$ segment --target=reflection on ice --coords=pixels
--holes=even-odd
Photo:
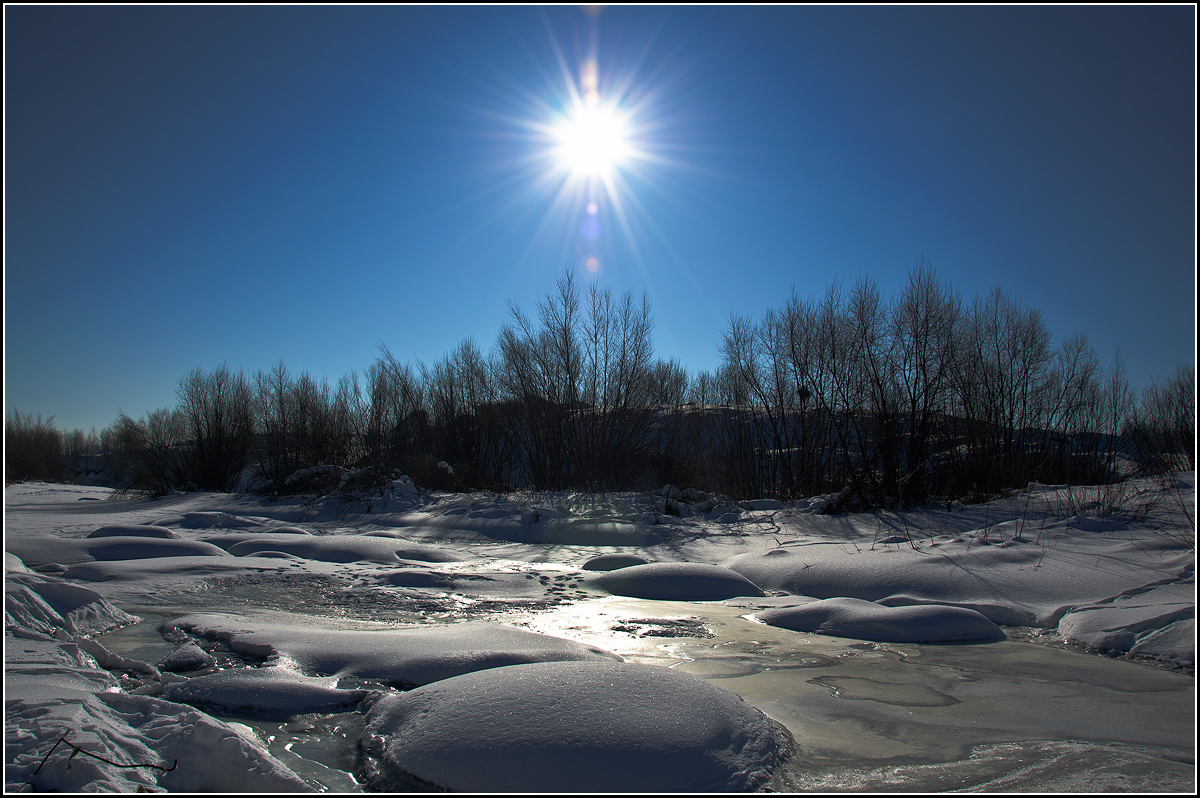
[[[585,641],[620,654],[629,661],[663,665],[707,678],[734,692],[785,725],[795,737],[798,753],[771,785],[778,790],[931,790],[988,788],[1007,789],[1103,788],[1119,772],[1130,774],[1124,790],[1192,784],[1191,760],[1194,716],[1178,708],[1194,704],[1194,682],[1187,675],[1049,646],[1015,635],[1010,640],[981,644],[881,644],[791,631],[753,622],[747,617],[755,598],[720,602],[666,602],[613,597],[565,607],[529,619],[530,629]],[[716,636],[709,639],[637,636],[623,629],[618,619],[627,618],[697,619]],[[1125,770],[1115,764],[1091,781],[1082,768],[1087,747],[1033,741],[1076,740],[1119,750]]]

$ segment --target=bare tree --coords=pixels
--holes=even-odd
[[[234,374],[223,364],[208,374],[197,368],[181,379],[177,391],[178,406],[189,436],[191,481],[201,489],[229,491],[234,488],[251,452],[253,441],[253,403],[249,384],[241,373]]]
[[[43,421],[40,413],[36,418],[31,414],[23,415],[15,409],[6,416],[4,453],[5,463],[5,485],[30,479],[57,480],[63,476],[67,467],[64,435],[54,427],[53,416]]]
[[[946,484],[934,485],[933,458],[940,453],[934,450],[934,436],[945,429],[944,420],[951,407],[951,384],[955,363],[955,330],[961,314],[961,299],[939,284],[931,268],[922,261],[909,272],[909,279],[891,310],[893,371],[898,383],[904,428],[903,445],[898,455],[897,495],[911,503],[924,503],[935,489],[943,495],[950,489]]]
[[[1136,445],[1144,468],[1151,473],[1166,473],[1195,469],[1196,436],[1195,429],[1196,408],[1195,371],[1192,366],[1178,365],[1175,375],[1162,381],[1156,380],[1143,390],[1128,425],[1127,433]]]
[[[110,430],[110,452],[114,457],[118,470],[128,478],[130,487],[160,496],[187,486],[191,481],[191,473],[185,448],[187,435],[185,421],[181,413],[171,408],[158,408],[136,422],[121,411]]]

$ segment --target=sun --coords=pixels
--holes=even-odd
[[[590,98],[575,105],[571,113],[555,125],[553,132],[556,143],[556,156],[559,164],[575,177],[587,179],[610,179],[614,170],[627,162],[632,150],[629,141],[629,125],[625,115],[615,107],[602,105],[598,100]]]

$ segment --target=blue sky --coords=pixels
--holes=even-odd
[[[757,316],[796,290],[802,297],[868,273],[889,296],[921,257],[968,300],[998,284],[1044,315],[1057,339],[1085,331],[1106,364],[1119,346],[1136,387],[1195,360],[1195,7],[610,7],[592,15],[577,7],[67,7],[5,6],[5,409],[55,416],[58,427],[85,429],[173,404],[176,383],[191,368],[268,369],[278,361],[331,381],[370,364],[381,341],[401,360],[431,362],[467,336],[490,348],[513,300],[530,311],[566,268],[616,291],[646,291],[654,309],[656,350],[693,370],[713,368],[730,313]],[[556,167],[543,128],[564,111],[587,58],[596,57],[600,97],[627,110],[637,158],[618,170],[614,195],[596,194],[599,236],[584,235],[587,196]]]

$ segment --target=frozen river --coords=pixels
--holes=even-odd
[[[109,500],[105,489],[30,484],[6,489],[6,562],[14,614],[6,629],[6,784],[44,789],[215,789],[203,768],[172,771],[67,768],[66,749],[34,775],[58,735],[67,732],[133,762],[195,762],[228,755],[235,783],[248,768],[267,790],[367,791],[360,741],[370,736],[364,705],[304,703],[331,690],[389,696],[398,686],[458,683],[457,651],[482,656],[479,673],[519,672],[499,665],[532,661],[529,645],[620,656],[628,672],[649,665],[690,675],[685,679],[654,678],[624,697],[618,685],[604,695],[613,713],[670,720],[717,701],[666,702],[659,681],[723,687],[788,729],[795,744],[753,784],[777,791],[1195,792],[1194,548],[1173,531],[1186,528],[1165,500],[1163,514],[1129,525],[1101,516],[1055,515],[1056,487],[979,506],[846,516],[823,516],[805,502],[694,505],[689,516],[663,515],[652,497],[433,495],[358,516],[236,495],[188,494],[151,502]],[[760,611],[811,604],[834,596],[869,611],[834,636],[773,626],[754,620]],[[892,639],[955,639],[944,621],[915,638],[890,609],[954,610],[1000,626],[1007,638],[987,643],[894,643]],[[310,663],[273,687],[293,706],[277,712],[255,685],[279,660]],[[178,690],[209,673],[242,685],[214,703]],[[216,659],[205,668],[170,674],[155,669],[195,643]],[[480,758],[470,746],[456,755],[482,786],[510,763]],[[113,654],[89,662],[77,623],[111,629],[95,638]],[[189,737],[207,713],[246,732]],[[605,554],[644,558],[648,565],[606,572],[592,560]],[[588,749],[604,767],[630,761],[594,736]],[[409,680],[412,656],[425,656],[426,677]],[[574,682],[558,676],[545,681],[562,686],[568,707]],[[509,731],[505,751],[518,751],[520,732]],[[664,785],[690,773],[671,764]],[[527,729],[546,715],[520,710]],[[388,661],[379,667],[362,665],[376,652]],[[1158,489],[1149,482],[1140,495],[1150,502]],[[658,736],[640,738],[650,751]]]
[[[1071,650],[1040,630],[1008,628],[1009,640],[980,644],[885,644],[788,631],[745,618],[772,600],[744,598],[713,602],[659,601],[579,593],[575,572],[542,562],[537,573],[573,592],[570,599],[554,606],[492,601],[483,607],[468,597],[439,594],[406,615],[401,600],[387,606],[397,624],[492,619],[599,646],[630,661],[680,669],[729,689],[791,730],[797,750],[770,786],[782,791],[1193,791],[1194,679],[1186,674],[1144,664]],[[292,611],[339,617],[344,624],[380,620],[380,599],[341,603],[333,614],[330,605],[347,594],[323,581],[237,580],[177,597],[177,607],[130,606],[144,622],[100,636],[104,644],[121,655],[155,662],[174,648],[155,630],[161,620],[203,608],[227,610],[235,598],[241,613]],[[254,727],[282,761],[313,784],[332,791],[361,791],[354,772],[362,717],[355,712],[281,719],[241,715],[218,716]]]

